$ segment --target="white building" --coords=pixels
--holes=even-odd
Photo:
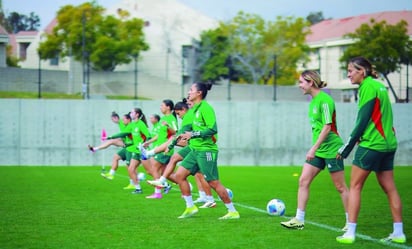
[[[325,20],[312,26],[311,33],[306,40],[310,47],[316,49],[316,52],[310,55],[311,62],[304,66],[305,69],[319,70],[322,79],[328,82],[328,87],[334,89],[351,89],[355,88],[347,78],[347,74],[346,70],[342,69],[339,59],[343,54],[345,48],[354,42],[354,40],[343,38],[345,34],[352,33],[363,23],[370,23],[371,18],[378,22],[385,20],[389,24],[393,25],[404,19],[409,24],[408,33],[412,40],[412,11],[389,11],[387,12],[382,12],[362,15],[338,19],[333,19]],[[412,67],[409,65],[409,72],[406,66],[403,66],[398,73],[392,73],[388,77],[393,85],[395,92],[399,99],[406,100],[407,86],[412,87]],[[354,101],[353,91],[347,90],[342,92],[342,97],[344,101]]]

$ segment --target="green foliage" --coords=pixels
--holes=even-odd
[[[323,12],[321,11],[317,11],[319,12],[310,12],[308,16],[307,15],[306,20],[312,25],[313,25],[322,21],[325,20],[324,15],[323,17]]]
[[[201,69],[203,79],[210,79],[215,80],[221,77],[226,78],[230,72],[233,78],[255,84],[268,84],[273,83],[274,79],[273,74],[274,59],[275,54],[278,57],[276,74],[277,80],[280,84],[294,84],[296,80],[296,61],[306,61],[306,52],[310,49],[305,43],[305,38],[308,33],[308,23],[301,18],[286,17],[286,18],[279,17],[273,22],[265,20],[259,16],[240,12],[230,21],[220,23],[220,25],[217,29],[204,32],[201,37],[201,46],[203,63]]]
[[[412,42],[409,37],[408,32],[408,23],[403,20],[392,26],[385,21],[377,22],[371,18],[370,24],[364,23],[353,33],[349,33],[345,37],[350,38],[356,41],[346,49],[346,50],[340,59],[344,69],[346,66],[346,62],[351,58],[358,56],[362,56],[368,59],[374,65],[377,72],[381,73],[386,80],[397,102],[400,101],[396,94],[388,77],[389,74],[398,70],[402,64],[406,65],[412,63]]]
[[[11,45],[7,45],[6,50],[7,57],[6,58],[6,62],[7,66],[12,67],[19,67],[19,65],[18,64],[20,60],[15,56],[13,56],[12,51],[12,47]]]
[[[390,25],[385,21],[377,22],[371,18],[370,24],[364,23],[353,33],[347,34],[346,37],[355,40],[355,43],[349,46],[340,59],[341,62],[346,63],[351,58],[357,56],[363,56],[368,59],[376,66],[376,70],[384,75],[387,75],[398,70],[401,64],[405,64],[412,61],[412,42],[409,37],[408,33],[408,23],[403,20],[394,25]]]
[[[51,34],[48,34],[45,42],[40,43],[39,49],[39,53],[43,59],[49,58],[53,58],[57,55],[64,57],[72,55],[76,61],[81,61],[84,59],[89,60],[95,70],[104,71],[113,71],[117,65],[129,63],[133,57],[138,56],[139,52],[148,50],[149,46],[145,41],[143,32],[144,22],[143,20],[136,18],[129,19],[127,12],[119,10],[120,19],[113,16],[104,16],[104,8],[98,5],[94,2],[88,2],[77,6],[67,5],[62,7],[57,14],[57,19],[58,23]]]
[[[288,219],[284,217],[273,217],[266,214],[265,209],[267,202],[273,198],[281,198],[286,204],[286,217],[295,216],[298,178],[292,174],[301,172],[301,167],[220,167],[219,172],[223,184],[234,192],[233,201],[241,216],[240,220],[228,220],[224,221],[216,219],[226,213],[226,207],[218,200],[216,208],[202,209],[193,217],[186,219],[176,219],[184,211],[185,205],[177,186],[173,187],[170,193],[160,200],[146,200],[145,196],[152,193],[153,187],[141,182],[144,195],[134,195],[122,188],[129,183],[126,168],[121,165],[113,181],[103,179],[100,175],[100,167],[43,167],[5,166],[0,168],[0,212],[3,216],[0,220],[0,248],[192,248],[313,248],[386,248],[395,246],[378,244],[377,239],[388,235],[392,230],[391,216],[386,198],[373,176],[366,183],[362,198],[362,205],[357,232],[367,236],[358,238],[353,246],[336,244],[335,237],[343,233],[339,230],[344,224],[344,213],[339,195],[332,183],[327,171],[321,172],[315,179],[311,186],[311,195],[307,206],[305,230],[293,231],[281,227],[279,222]],[[395,172],[397,187],[403,201],[405,232],[407,236],[412,234],[412,227],[406,224],[412,219],[412,198],[409,198],[411,167],[396,167]],[[193,177],[188,177],[194,187],[194,199],[198,196]],[[412,242],[408,241],[402,248],[410,248]],[[350,167],[345,175],[350,176]]]
[[[37,31],[40,26],[40,20],[39,16],[32,12],[28,16],[17,12],[11,12],[6,18],[3,13],[1,11],[0,18],[1,23],[8,32],[13,33],[17,33],[21,31]]]

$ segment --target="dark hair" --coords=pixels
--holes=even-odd
[[[146,125],[147,127],[147,122],[146,118],[144,114],[140,108],[133,108],[134,111],[138,114],[138,118],[143,121]]]
[[[131,120],[130,112],[128,113],[127,113],[123,115],[126,119]]]
[[[160,116],[157,114],[153,114],[152,117],[154,117],[158,122],[160,120]]]
[[[187,103],[187,99],[185,98],[183,99],[182,100],[182,101],[176,103],[174,108],[175,112],[177,110],[189,109],[189,107]]]
[[[202,99],[205,99],[209,90],[211,90],[212,86],[212,84],[211,83],[207,83],[195,82],[197,83],[193,83],[196,87],[198,91],[202,92]]]
[[[357,70],[364,70],[364,75],[365,77],[370,76],[374,78],[378,78],[379,76],[377,72],[376,73],[375,68],[370,61],[369,62],[366,58],[359,56],[360,57],[355,57],[349,60],[348,64],[352,64]]]
[[[112,119],[114,117],[119,118],[119,116],[114,110],[111,114]]]
[[[164,101],[163,99],[163,103],[168,107],[169,107],[171,112],[176,119],[176,113],[174,111],[174,103],[173,101],[169,99],[165,99]]]

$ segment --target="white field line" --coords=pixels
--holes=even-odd
[[[305,223],[322,228],[326,230],[337,232],[341,232],[342,230],[338,228],[331,226],[311,221],[305,220]],[[358,238],[378,244],[382,245],[382,244],[379,240],[379,239],[366,235],[358,233],[356,233],[356,238]],[[240,207],[262,213],[267,214],[266,210],[259,208],[239,203],[234,203],[234,205]],[[405,245],[393,243],[386,243],[385,245],[389,247],[395,248],[408,249],[412,249],[412,247]],[[117,177],[118,176],[127,179],[130,177],[119,174],[114,175]],[[194,196],[198,196],[199,195],[195,193],[191,194]],[[290,217],[284,216],[284,218],[289,219],[293,217]],[[171,188],[174,190],[179,191],[177,188]]]

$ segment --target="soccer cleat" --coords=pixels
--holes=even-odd
[[[123,188],[124,190],[135,189],[137,188],[132,184],[130,184]]]
[[[391,234],[386,238],[380,239],[380,242],[383,243],[390,243],[392,242],[402,244],[406,243],[406,236],[404,234],[400,236],[395,236],[392,234]]]
[[[164,188],[166,187],[166,183],[161,181],[158,179],[156,180],[148,180],[147,183],[151,185],[156,187],[160,187]]]
[[[345,232],[348,231],[348,226],[346,223],[345,225],[341,230]]]
[[[160,193],[154,193],[151,195],[145,197],[148,199],[161,199],[162,198],[162,194]]]
[[[194,204],[199,203],[205,203],[208,201],[204,198],[198,197],[200,198],[198,198],[192,203],[196,203]]]
[[[163,192],[166,194],[168,194],[172,188],[172,185],[169,184],[164,188]]]
[[[344,234],[341,236],[336,237],[336,241],[343,244],[353,244],[355,241],[355,237],[351,236],[346,236],[348,235]]]
[[[88,145],[88,149],[92,152],[95,152],[92,146],[90,145]]]
[[[234,211],[230,212],[230,210],[227,214],[217,219],[222,220],[235,219],[239,219],[240,217],[240,215],[238,211]]]
[[[297,229],[300,230],[304,229],[304,222],[302,222],[298,221],[295,217],[293,218],[289,221],[284,222],[280,222],[281,225],[287,228],[293,229]]]
[[[142,189],[136,189],[132,192],[130,193],[134,194],[142,194],[143,193]]]
[[[206,202],[201,206],[198,208],[213,208],[217,206],[215,205],[217,205],[215,201],[209,201],[207,202]]]
[[[198,212],[198,209],[195,205],[191,207],[187,207],[183,213],[183,214],[178,217],[180,219],[187,218],[192,216]]]
[[[109,173],[101,173],[101,176],[109,180],[113,180],[114,179],[114,175],[113,175]]]

